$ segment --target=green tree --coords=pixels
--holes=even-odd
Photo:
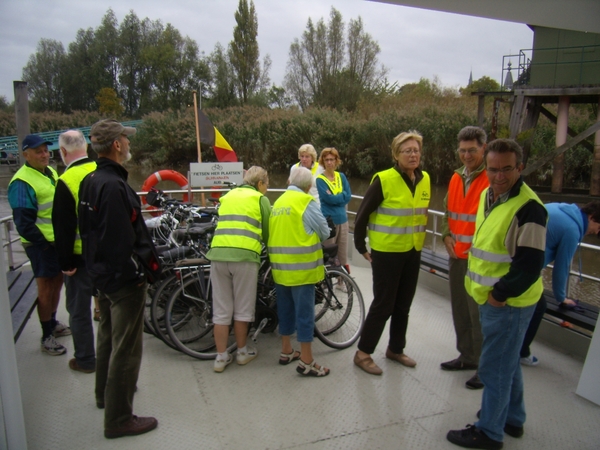
[[[211,76],[211,80],[207,87],[209,95],[208,106],[222,108],[238,105],[235,89],[235,76],[234,71],[227,54],[221,44],[217,43],[214,50],[209,57],[209,61]]]
[[[6,97],[7,96],[0,96],[0,111],[4,111],[7,112],[10,110],[10,106]]]
[[[302,109],[310,105],[330,107],[351,110],[355,109],[360,99],[367,93],[375,91],[384,80],[386,69],[379,65],[378,58],[380,47],[364,29],[362,19],[350,20],[347,32],[340,12],[332,7],[328,24],[321,18],[316,24],[309,18],[301,40],[297,38],[291,43],[285,79],[285,87]]]
[[[114,117],[117,118],[121,116],[124,109],[123,104],[123,100],[117,96],[117,94],[115,90],[111,88],[102,88],[96,97],[99,105],[99,113],[104,116]]]
[[[262,89],[266,89],[269,83],[268,74],[271,59],[267,56],[261,69],[259,58],[260,53],[257,40],[258,28],[258,22],[255,7],[253,1],[240,0],[235,15],[236,25],[233,34],[233,39],[229,45],[228,53],[230,62],[233,68],[235,85],[239,100],[243,104],[248,103],[252,96],[257,94]]]
[[[78,110],[86,110],[88,111],[97,110],[96,94],[103,86],[101,75],[95,67],[96,54],[94,49],[95,33],[91,27],[86,30],[82,29],[78,30],[75,41],[69,44],[65,67],[69,68],[65,72],[64,76],[65,82],[65,89],[69,94],[66,99],[67,111]]]
[[[489,92],[500,91],[500,84],[493,79],[487,76],[482,76],[482,77],[474,81],[468,86],[464,88],[460,88],[459,91],[461,95],[471,95],[472,92]]]
[[[135,115],[139,106],[140,98],[140,81],[142,68],[141,65],[141,55],[143,44],[142,23],[132,9],[119,26],[118,46],[120,72],[118,77],[120,94],[124,100],[124,111],[126,115],[131,116]]]
[[[65,109],[64,96],[63,69],[65,65],[66,56],[62,42],[55,40],[42,38],[38,43],[36,53],[30,56],[27,64],[23,70],[23,80],[28,83],[28,89],[31,96],[31,109],[34,111],[60,111]]]

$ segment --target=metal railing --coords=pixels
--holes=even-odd
[[[18,237],[11,237],[11,231],[15,231],[12,216],[8,216],[0,219],[2,231],[2,244],[6,251],[9,269],[14,270],[20,267],[23,263],[16,266],[12,244],[21,241]],[[431,228],[427,228],[427,234],[431,236],[431,246],[430,250],[436,254],[438,250],[438,239],[441,239],[441,220],[444,215],[442,211],[430,210],[428,212],[431,219]],[[220,189],[199,189],[177,190],[163,190],[165,194],[174,194],[178,195],[185,194],[211,194],[217,192],[223,193],[230,191],[229,187]],[[596,283],[600,283],[600,278],[587,274],[571,271],[570,274]],[[580,247],[595,252],[600,252],[600,246],[593,245],[581,242]],[[285,192],[285,189],[269,189],[268,193],[275,193],[279,194]],[[146,209],[142,212],[149,214],[160,210],[156,209]],[[356,212],[350,210],[346,212],[352,219],[356,216]],[[352,195],[352,199],[361,200],[364,197],[357,195]],[[138,192],[141,198],[145,196],[146,192]],[[445,255],[445,247],[442,245]],[[569,285],[566,293],[569,293]],[[550,265],[548,267],[552,268],[554,266]],[[195,201],[198,202],[198,196]]]
[[[507,73],[515,70],[514,62],[516,62],[517,78],[513,81],[513,86],[525,86],[531,84],[531,70],[545,71],[541,77],[544,81],[552,79],[552,83],[544,82],[544,86],[554,87],[559,86],[570,86],[597,85],[599,81],[598,68],[600,64],[600,45],[583,45],[581,46],[551,47],[546,48],[524,49],[520,50],[518,54],[507,55],[503,56],[501,80],[502,90],[512,90],[511,86],[504,86]]]

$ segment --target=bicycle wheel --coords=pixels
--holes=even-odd
[[[172,342],[166,329],[165,320],[165,307],[172,293],[177,288],[179,281],[176,274],[172,274],[161,282],[154,291],[151,304],[150,313],[152,328],[154,331],[154,335],[163,341],[168,346],[174,349],[179,350]]]
[[[194,276],[187,279],[174,290],[167,303],[165,310],[165,326],[172,343],[185,354],[200,359],[214,359],[217,355],[213,336],[212,309],[210,302],[210,295],[204,295],[205,290],[201,284],[203,280]],[[228,352],[235,348],[235,343],[229,345]]]
[[[365,317],[365,309],[363,297],[357,284],[342,268],[329,268],[323,281],[317,284],[315,288],[315,335],[325,344],[333,348],[342,349],[349,347],[358,339],[363,328]]]

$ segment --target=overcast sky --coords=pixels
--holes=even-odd
[[[310,16],[315,21],[323,17],[327,23],[332,6],[340,11],[346,24],[351,18],[362,17],[365,29],[381,47],[380,60],[389,70],[388,79],[401,85],[417,81],[422,77],[430,79],[437,75],[444,86],[456,87],[466,86],[471,69],[475,80],[486,75],[500,82],[503,55],[513,54],[532,47],[533,32],[525,25],[359,0],[254,0],[258,18],[258,38],[261,56],[269,54],[272,60],[271,83],[282,85],[290,45],[294,38],[300,38]],[[0,0],[0,96],[5,96],[9,102],[14,99],[13,80],[21,80],[23,68],[42,37],[61,41],[66,49],[75,38],[78,29],[97,28],[108,9],[112,7],[120,24],[131,9],[141,19],[161,20],[163,24],[170,23],[182,34],[196,41],[201,51],[208,55],[218,41],[225,47],[232,39],[238,0],[121,0],[117,2],[106,0]]]

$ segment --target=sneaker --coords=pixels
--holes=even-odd
[[[523,436],[524,434],[524,427],[522,426],[517,426],[506,423],[505,422],[504,431],[504,432],[510,436],[515,438],[519,438]],[[481,410],[479,410],[476,415],[479,420],[480,418]]]
[[[233,361],[232,355],[228,353],[227,359],[220,359],[216,358],[214,364],[214,371],[218,373],[219,373],[223,372],[228,365]]]
[[[247,351],[241,354],[239,350],[236,355],[236,360],[238,365],[243,365],[247,364],[251,361],[257,357],[257,351],[254,347],[247,346]]]
[[[71,329],[67,326],[62,323],[57,321],[56,325],[53,330],[53,333],[52,331],[54,337],[62,337],[71,335]]]
[[[346,283],[342,282],[335,284],[335,289],[336,289],[342,292],[347,293],[348,291]]]
[[[539,360],[535,356],[531,355],[528,357],[524,357],[520,358],[520,362],[522,365],[531,366],[535,366],[539,364]]]
[[[450,430],[447,435],[447,440],[456,445],[467,448],[486,449],[502,449],[503,445],[503,442],[494,440],[490,438],[481,430],[480,430],[473,425],[467,425],[467,428],[460,430]]]
[[[66,348],[55,340],[54,336],[51,335],[41,342],[41,350],[51,355],[55,356],[65,354],[67,350]]]

